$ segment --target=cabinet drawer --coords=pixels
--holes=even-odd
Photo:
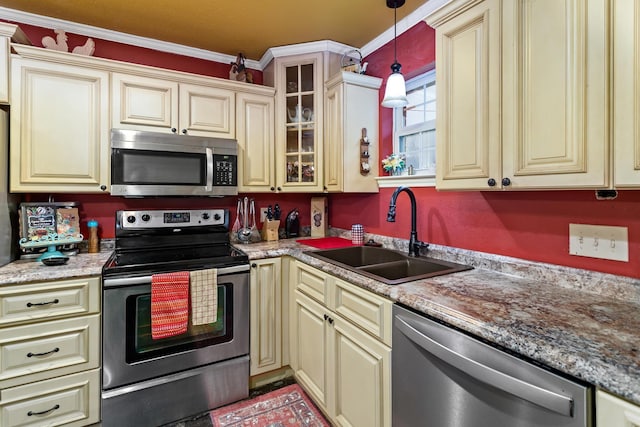
[[[295,262],[295,272],[292,279],[294,280],[295,288],[319,302],[325,305],[326,288],[326,284],[325,280],[326,274],[314,268],[300,262]]]
[[[45,322],[38,324],[5,328],[0,341],[0,388],[10,387],[30,382],[98,367],[99,363],[100,333],[100,315],[92,315],[83,317]]]
[[[335,285],[330,308],[359,327],[381,340],[390,347],[391,345],[391,336],[392,302],[373,293],[338,279],[334,279]]]
[[[100,378],[99,369],[94,370],[2,390],[2,397],[0,401],[0,426],[58,426],[63,425],[73,427],[83,426],[99,422],[100,388]]]
[[[52,319],[100,312],[100,278],[93,277],[74,280],[36,283],[0,287],[0,326],[8,326],[43,319]]]

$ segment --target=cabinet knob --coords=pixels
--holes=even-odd
[[[324,314],[323,317],[325,321],[328,319],[328,315]]]
[[[282,191],[282,188],[281,187],[277,187],[277,191]]]
[[[100,188],[102,191],[106,191],[107,187],[106,185],[101,185]]]
[[[251,266],[253,268],[257,268],[257,264],[256,263],[252,263]]]
[[[173,133],[177,133],[177,129],[173,127],[171,129],[172,134]]]
[[[333,324],[334,320],[330,317],[328,317],[328,320],[329,324]]]
[[[182,129],[181,133],[186,135],[187,133],[187,129]]]
[[[511,182],[509,178],[503,178],[502,181],[502,185],[505,186],[510,186],[511,184]]]
[[[271,192],[272,191],[275,191],[275,187],[270,187]]]
[[[488,185],[488,186],[492,187],[496,186],[496,180],[492,178],[490,178],[487,183]]]

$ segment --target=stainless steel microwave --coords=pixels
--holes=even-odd
[[[203,196],[216,197],[237,195],[237,141],[228,139],[117,129],[111,129],[111,194],[128,197],[163,196]]]

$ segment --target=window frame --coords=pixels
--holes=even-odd
[[[435,173],[433,174],[389,176],[382,176],[377,178],[379,187],[395,187],[400,185],[404,185],[416,187],[435,187]],[[427,123],[431,124],[434,131],[436,126],[435,120],[405,127],[399,129],[397,124],[401,123],[403,116],[403,109],[399,107],[393,109],[393,147],[394,153],[398,151],[400,136],[408,134],[412,134],[418,131],[427,131],[430,127]],[[416,88],[427,85],[432,82],[435,84],[435,68],[411,79],[406,82],[406,86],[407,92]]]

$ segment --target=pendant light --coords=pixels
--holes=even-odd
[[[406,96],[406,90],[405,81],[401,71],[401,65],[397,60],[397,20],[396,18],[397,8],[402,6],[405,2],[405,0],[386,0],[387,7],[394,9],[394,62],[391,66],[392,73],[388,78],[386,85],[385,94],[384,98],[381,104],[384,107],[393,108],[402,107],[408,104],[408,100]]]

